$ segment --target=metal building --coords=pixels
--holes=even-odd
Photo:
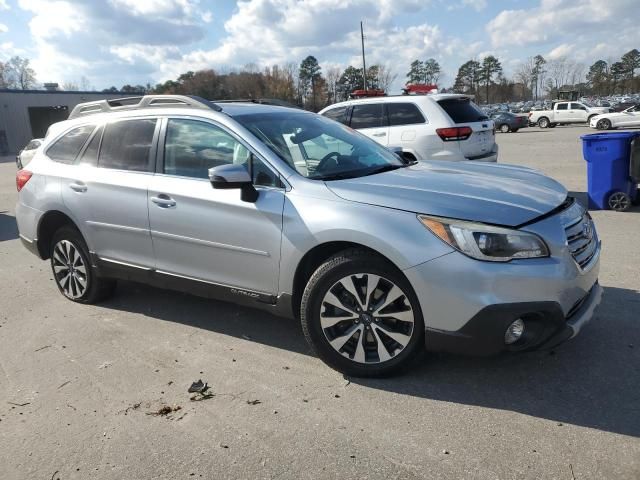
[[[0,89],[0,154],[15,153],[25,146],[32,138],[42,138],[51,124],[66,119],[73,108],[79,103],[96,100],[105,99],[120,98],[139,94],[117,92],[115,93],[75,91],[29,90],[14,90]]]

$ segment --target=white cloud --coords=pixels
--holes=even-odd
[[[201,24],[199,0],[102,0],[98,2],[88,2],[81,0],[19,0],[18,6],[32,14],[29,26],[37,55],[33,59],[33,65],[39,77],[60,81],[73,80],[85,75],[94,84],[128,81],[131,78],[143,78],[151,80],[157,71],[158,51],[164,51],[163,57],[171,58],[178,46],[189,45],[205,37]],[[134,48],[142,53],[134,55]]]
[[[465,7],[466,6],[474,8],[477,12],[484,10],[487,6],[487,0],[463,0],[462,3]]]
[[[10,8],[6,0],[0,0],[0,10],[9,10]]]
[[[629,13],[637,9],[637,0],[610,0],[605,2],[598,0],[541,0],[540,5],[533,8],[517,10],[504,10],[488,23],[486,29],[494,46],[502,45],[506,42],[517,45],[548,44],[566,39],[602,37],[603,34],[610,35],[615,32],[615,39],[618,43],[618,31],[632,28],[637,31],[637,19]]]
[[[474,54],[480,48],[477,43],[467,44],[459,39],[444,34],[439,26],[425,23],[406,27],[395,26],[391,20],[393,16],[402,13],[419,13],[430,3],[422,0],[250,0],[238,3],[238,8],[225,24],[226,37],[215,48],[190,51],[178,60],[165,62],[161,73],[162,79],[174,78],[181,72],[198,69],[242,66],[248,63],[256,63],[260,66],[301,61],[306,55],[315,55],[320,62],[327,60],[334,66],[361,65],[359,20],[363,19],[366,38],[367,64],[382,63],[399,73],[399,83],[404,81],[404,75],[412,59],[433,57],[442,62],[450,57],[456,58]]]
[[[575,47],[573,44],[568,44],[564,43],[552,49],[545,57],[546,58],[553,60],[560,58],[569,56],[573,51]]]
[[[0,24],[0,33],[5,33],[9,30],[7,26],[1,23]]]

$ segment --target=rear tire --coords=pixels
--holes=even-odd
[[[62,294],[71,301],[87,304],[96,303],[107,298],[113,294],[116,284],[116,280],[100,277],[91,265],[89,252],[86,243],[78,230],[70,226],[64,226],[55,232],[50,247],[50,260],[55,283]]]
[[[511,133],[515,133],[518,132],[519,128],[517,128],[510,130],[513,132]]]
[[[300,311],[302,328],[305,336],[312,348],[323,361],[333,368],[349,376],[362,377],[385,377],[405,369],[416,355],[424,348],[424,324],[418,300],[409,282],[397,268],[384,259],[366,250],[349,249],[332,256],[320,266],[310,278],[303,294]]]
[[[549,128],[554,128],[559,124],[554,123],[550,123],[548,127]]]
[[[541,117],[538,121],[538,126],[541,128],[548,128],[550,124],[550,122],[548,118],[546,117]]]
[[[600,130],[608,130],[612,128],[612,124],[610,120],[606,118],[599,120],[596,125],[596,128]]]

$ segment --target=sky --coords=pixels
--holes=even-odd
[[[563,57],[590,65],[597,59],[617,59],[631,48],[640,48],[640,30],[637,26],[640,0],[246,0],[242,1],[220,0],[0,0],[0,61],[15,55],[30,58],[39,82],[79,83],[83,76],[93,88],[163,82],[189,70],[212,69],[225,72],[251,63],[261,66],[293,62],[297,64],[308,55],[315,56],[324,70],[332,67],[361,66],[359,21],[364,21],[367,64],[384,64],[399,76],[392,89],[399,90],[404,83],[409,64],[415,59],[436,58],[444,69],[440,86],[451,86],[460,65],[471,58],[481,59],[490,54],[499,57],[507,76],[528,56],[541,54],[548,59]]]

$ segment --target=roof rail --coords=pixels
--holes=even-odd
[[[215,103],[250,103],[268,105],[285,107],[290,108],[300,109],[302,108],[289,102],[283,100],[271,98],[247,98],[245,99],[233,99],[215,100]]]
[[[123,111],[136,110],[155,107],[162,108],[174,107],[185,108],[194,108],[208,110],[223,111],[218,105],[203,98],[196,96],[172,95],[147,95],[143,96],[139,96],[116,99],[103,100],[81,103],[75,106],[68,118],[72,119],[97,113]]]

